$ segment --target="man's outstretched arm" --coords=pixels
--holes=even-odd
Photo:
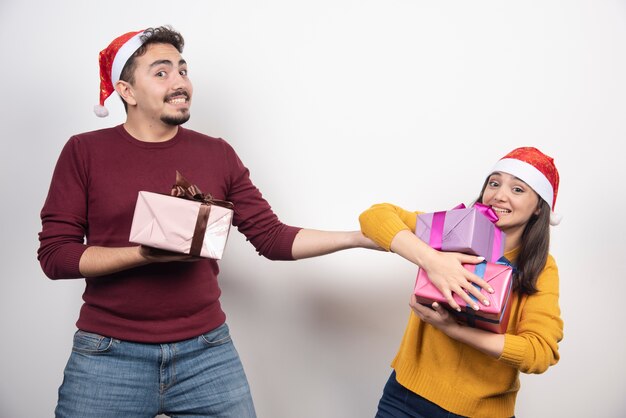
[[[292,246],[292,255],[295,260],[300,259],[314,257],[352,248],[359,248],[380,249],[374,242],[367,238],[359,231],[324,231],[308,229],[302,229],[297,234]]]

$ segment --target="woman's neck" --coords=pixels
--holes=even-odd
[[[508,252],[518,247],[521,241],[522,234],[524,229],[522,228],[516,228],[512,230],[502,230],[505,234],[505,241],[504,252]]]

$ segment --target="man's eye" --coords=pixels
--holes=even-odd
[[[159,77],[164,77],[166,76],[166,72],[164,71],[160,71],[156,73],[156,76]]]
[[[184,69],[186,70],[181,70],[180,73],[180,75],[185,76],[187,76],[188,72],[188,70]]]

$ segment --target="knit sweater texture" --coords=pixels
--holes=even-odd
[[[542,373],[559,361],[558,344],[563,337],[563,322],[560,317],[559,298],[559,279],[557,267],[553,257],[549,256],[547,262],[536,283],[538,292],[532,295],[521,295],[514,291],[511,297],[511,316],[506,333],[503,354],[496,359],[451,338],[434,327],[421,321],[412,311],[398,352],[392,363],[398,381],[401,385],[453,413],[470,417],[484,418],[510,417],[514,415],[515,399],[520,388],[519,373]],[[415,231],[418,212],[411,212],[390,204],[377,204],[360,215],[362,232],[389,252],[394,235],[403,230]],[[504,255],[513,262],[519,251],[513,250]]]
[[[45,274],[52,279],[80,278],[79,261],[87,246],[120,247],[135,246],[128,241],[135,206],[139,190],[169,194],[178,170],[205,193],[210,193],[214,198],[234,202],[233,224],[248,239],[261,255],[271,259],[292,260],[291,247],[299,228],[282,224],[250,179],[248,170],[228,143],[181,127],[173,138],[164,142],[152,143],[136,140],[120,125],[115,127],[73,136],[63,148],[54,171],[48,195],[41,213],[42,227],[38,257]],[[204,259],[194,262],[154,263],[103,276],[86,278],[82,306],[77,324],[80,329],[124,340],[147,343],[173,342],[198,336],[220,326],[226,320],[219,301],[220,291],[217,279],[219,270],[217,260]]]

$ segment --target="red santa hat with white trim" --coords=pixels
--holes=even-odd
[[[510,152],[497,162],[491,172],[499,171],[507,173],[519,178],[531,187],[541,198],[547,202],[551,210],[550,219],[550,225],[558,225],[563,217],[554,212],[559,184],[559,174],[552,158],[544,154],[536,148],[532,147],[520,147]]]
[[[94,106],[94,113],[100,117],[106,117],[109,113],[104,104],[106,100],[115,90],[114,86],[119,81],[121,73],[127,61],[144,42],[142,38],[143,30],[138,31],[129,32],[116,38],[104,49],[99,53],[100,81],[100,96],[99,105]]]

